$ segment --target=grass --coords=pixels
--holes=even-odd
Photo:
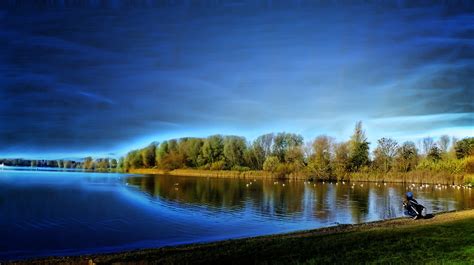
[[[356,225],[347,225],[288,234],[225,241],[213,243],[188,245],[184,246],[126,252],[122,253],[82,257],[56,258],[34,261],[38,264],[59,263],[73,264],[86,263],[108,264],[112,263],[127,264],[257,264],[474,264],[474,210],[441,214],[431,219],[421,220],[413,220],[406,218]]]

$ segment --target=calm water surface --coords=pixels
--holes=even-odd
[[[74,172],[22,171],[0,169],[0,253],[0,260],[19,259],[32,257],[107,252],[227,239],[285,232],[330,226],[340,223],[358,223],[402,216],[402,197],[408,187],[398,184],[358,183],[354,186],[348,183],[308,183],[297,181],[251,180],[225,179],[114,174]],[[428,212],[436,212],[474,207],[474,197],[470,189],[445,187],[440,190],[434,187],[422,188],[418,187],[411,188],[419,200],[428,208]]]

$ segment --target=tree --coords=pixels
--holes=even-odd
[[[474,155],[474,137],[467,137],[469,138],[465,138],[456,142],[455,147],[455,153],[457,158],[459,159],[472,155]]]
[[[72,168],[72,166],[73,162],[69,160],[65,160],[63,166],[65,168]]]
[[[155,154],[156,152],[156,147],[155,143],[151,143],[151,144],[141,150],[140,153],[143,165],[146,168],[151,168],[155,166],[156,160]]]
[[[205,160],[208,164],[211,164],[218,161],[223,161],[224,159],[223,150],[224,144],[223,137],[220,135],[212,135],[214,136],[209,136],[204,142],[203,146],[202,147],[202,155]]]
[[[262,150],[264,158],[270,155],[272,151],[273,142],[274,138],[274,134],[272,133],[268,133],[270,134],[265,134],[258,137],[253,143],[254,146],[258,146]]]
[[[274,156],[268,156],[263,164],[263,170],[271,172],[275,172],[279,164],[280,164],[279,159],[278,157]]]
[[[289,133],[288,133],[282,132],[284,133],[279,133],[274,137],[273,144],[273,155],[278,157],[280,161],[281,162],[285,162],[287,159],[286,154],[287,156],[288,150],[295,148],[293,147],[301,147],[303,144],[303,137],[300,135]]]
[[[377,168],[381,169],[385,172],[387,172],[391,169],[393,162],[395,156],[397,151],[397,143],[395,140],[388,138],[382,138],[378,140],[378,145],[376,149],[374,151],[374,163]]]
[[[448,150],[449,145],[450,141],[450,139],[448,135],[443,135],[439,138],[438,143],[438,145],[442,153],[446,153]]]
[[[184,151],[184,152],[186,159],[186,165],[190,167],[197,167],[202,166],[201,162],[199,159],[199,157],[201,153],[201,149],[203,145],[203,140],[199,138],[188,138],[183,145],[185,146]]]
[[[324,177],[328,178],[332,176],[332,168],[331,159],[332,153],[333,139],[324,135],[319,136],[313,141],[312,146],[313,151],[308,164],[312,172],[313,172],[319,177]]]
[[[154,163],[160,167],[163,167],[163,161],[166,155],[167,156],[169,153],[169,146],[168,141],[163,141],[159,146],[159,148],[156,148],[155,153],[155,157],[156,163]]]
[[[245,138],[236,136],[228,136],[224,138],[223,154],[228,168],[231,168],[243,165],[243,161],[244,153],[246,149],[246,142]]]
[[[405,142],[401,145],[401,146],[397,148],[396,158],[395,159],[398,170],[402,172],[407,172],[415,168],[418,162],[418,151],[414,143],[409,141]]]
[[[338,143],[334,144],[334,163],[333,161],[335,175],[338,176],[344,176],[347,172],[349,169],[349,164],[350,160],[349,155],[349,144],[346,142],[341,142],[343,143]]]
[[[110,163],[110,167],[113,169],[117,169],[118,167],[118,163],[117,159],[113,158],[114,159],[111,159]]]
[[[358,171],[361,167],[369,164],[369,143],[366,138],[364,130],[362,128],[362,121],[357,122],[355,127],[354,132],[349,142],[349,163],[350,163],[349,167],[351,171]]]
[[[433,138],[429,137],[425,137],[424,139],[423,137],[422,143],[424,154],[427,155],[433,146],[434,145],[434,141]]]
[[[94,168],[94,162],[92,158],[93,157],[87,157],[85,158],[84,159],[83,168],[87,170],[93,170]]]
[[[262,169],[265,159],[272,153],[274,134],[265,134],[260,136],[255,139],[246,154],[246,162],[251,168],[258,169]]]
[[[127,155],[125,159],[125,167],[127,170],[131,168],[134,169],[138,168],[142,168],[143,166],[142,156],[141,155],[140,150],[131,150]]]
[[[441,160],[441,150],[436,146],[438,145],[434,144],[429,151],[427,155],[427,158],[431,160],[436,162],[437,161]]]

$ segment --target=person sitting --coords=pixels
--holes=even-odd
[[[423,211],[425,207],[417,202],[413,197],[413,193],[411,192],[407,192],[406,195],[406,199],[403,203],[403,205],[405,209],[405,214],[413,217],[413,219],[418,219],[423,217]]]

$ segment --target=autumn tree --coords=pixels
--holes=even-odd
[[[324,178],[328,178],[332,176],[333,167],[332,166],[332,153],[333,139],[325,135],[321,135],[314,140],[312,144],[312,149],[313,151],[310,157],[308,165],[310,169],[316,176]]]

